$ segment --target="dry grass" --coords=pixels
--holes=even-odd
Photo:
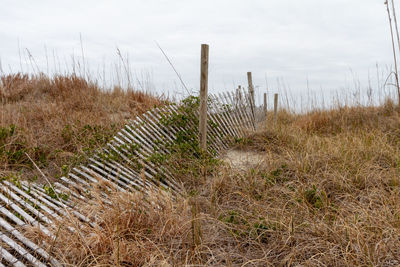
[[[263,163],[243,171],[222,163],[207,179],[198,181],[196,191],[192,187],[189,196],[173,201],[167,196],[154,192],[150,195],[161,208],[150,208],[140,195],[114,193],[111,197],[113,205],[105,207],[98,198],[80,208],[90,216],[95,214],[98,227],[82,226],[79,234],[70,234],[65,226],[76,226],[68,220],[61,223],[62,228],[53,248],[55,254],[72,266],[300,266],[399,266],[400,259],[400,113],[389,100],[385,106],[377,108],[343,108],[336,110],[315,112],[305,115],[291,115],[282,111],[279,125],[274,129],[259,132],[245,139],[240,149],[254,150],[264,159]],[[194,241],[192,229],[194,225],[200,226],[200,244]],[[196,203],[197,209],[191,209],[189,203]]]
[[[24,152],[29,154],[40,166],[47,176],[54,178],[68,171],[69,166],[76,164],[84,160],[87,154],[104,145],[122,126],[127,120],[132,118],[155,105],[162,103],[160,99],[146,93],[118,88],[108,91],[101,90],[96,84],[73,75],[69,76],[57,76],[50,78],[44,75],[32,76],[17,74],[0,77],[0,98],[1,102],[0,127],[0,176],[9,176],[17,172],[22,173],[23,178],[34,178],[36,174]]]
[[[52,251],[58,258],[68,266],[141,266],[147,263],[159,266],[167,263],[168,258],[182,258],[191,256],[184,254],[191,250],[186,239],[190,240],[190,224],[184,224],[190,217],[187,201],[174,202],[162,191],[149,192],[147,196],[137,193],[108,192],[110,203],[103,203],[103,197],[98,196],[102,189],[98,188],[94,193],[94,198],[88,203],[80,204],[80,211],[91,219],[95,226],[83,223],[76,219],[69,219],[56,225],[57,237],[55,241],[48,239],[48,245],[47,249]],[[40,243],[44,238],[37,229],[33,228],[29,234]],[[68,227],[79,229],[72,235]]]

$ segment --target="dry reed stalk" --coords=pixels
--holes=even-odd
[[[394,60],[395,69],[394,73],[395,77],[396,85],[398,96],[398,102],[400,106],[400,89],[398,73],[397,61],[395,44],[394,37],[393,27],[392,24],[392,20],[390,12],[388,0],[386,0],[385,3],[387,11],[390,29],[392,45],[393,56]],[[398,37],[397,22],[396,23],[395,22],[397,35]],[[393,9],[393,13],[395,9],[394,8],[393,0],[392,1]]]

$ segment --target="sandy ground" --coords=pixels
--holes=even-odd
[[[260,165],[264,162],[264,157],[259,152],[251,151],[246,151],[234,149],[232,149],[227,151],[225,156],[223,157],[225,162],[229,164],[234,168],[240,170],[246,170],[250,168],[256,167]]]

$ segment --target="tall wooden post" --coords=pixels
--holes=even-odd
[[[199,140],[200,148],[204,153],[207,149],[207,105],[208,83],[208,73],[209,51],[209,45],[205,44],[201,44],[201,62],[200,85],[200,102],[199,115],[200,113],[199,122]]]
[[[254,89],[252,79],[252,74],[251,72],[247,72],[248,86],[249,93],[250,97],[250,104],[251,108],[252,116],[254,126],[255,128],[255,106]]]
[[[249,93],[251,98],[252,106],[254,106],[254,89],[252,79],[252,74],[251,72],[247,72],[248,86]]]
[[[267,113],[267,95],[268,94],[264,93],[264,106],[263,107],[265,116]]]
[[[264,111],[263,113],[263,117],[265,121],[265,127],[268,128],[267,117],[268,119],[267,112],[267,93],[264,93],[264,100],[263,111]]]
[[[277,123],[277,119],[278,103],[278,94],[276,94],[278,93],[274,94],[274,119],[273,117],[274,123],[274,127]]]

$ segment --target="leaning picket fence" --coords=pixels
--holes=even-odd
[[[91,223],[89,219],[80,213],[76,203],[90,199],[92,190],[96,184],[103,183],[122,192],[137,191],[145,193],[150,189],[165,190],[173,196],[182,193],[182,185],[174,178],[174,172],[164,160],[182,145],[186,149],[191,149],[196,153],[199,146],[199,133],[198,129],[199,117],[199,97],[191,96],[178,103],[172,103],[157,107],[139,116],[124,126],[104,148],[94,153],[84,164],[74,167],[67,175],[50,185],[6,180],[2,181],[0,185],[0,266],[62,266],[43,246],[28,239],[24,234],[24,227],[37,227],[45,235],[55,239],[54,221],[59,220],[66,216],[74,216],[83,222]],[[239,88],[233,93],[223,93],[208,96],[207,105],[207,153],[217,157],[237,140],[255,130],[257,122],[263,119],[265,114],[262,109],[254,107],[252,94]]]

